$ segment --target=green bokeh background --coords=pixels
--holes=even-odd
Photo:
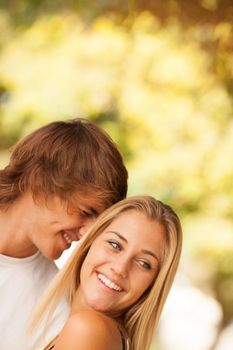
[[[129,195],[148,193],[172,205],[180,215],[184,229],[184,247],[181,268],[198,288],[214,296],[223,309],[223,321],[218,332],[229,323],[233,316],[233,180],[233,109],[232,105],[233,89],[233,52],[232,29],[233,7],[231,1],[206,0],[193,2],[187,1],[96,1],[0,1],[0,167],[7,163],[10,146],[32,130],[51,121],[79,116],[87,118],[97,123],[109,133],[122,152],[129,171]]]

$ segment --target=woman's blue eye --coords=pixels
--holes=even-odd
[[[109,244],[116,250],[121,250],[121,246],[118,242],[114,241],[108,241]]]
[[[142,261],[139,261],[140,264],[144,269],[149,270],[151,269],[151,265],[147,262],[140,260]]]

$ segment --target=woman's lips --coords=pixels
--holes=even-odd
[[[110,289],[118,292],[122,292],[123,290],[124,289],[115,282],[105,275],[101,273],[97,272],[97,277],[104,285]]]

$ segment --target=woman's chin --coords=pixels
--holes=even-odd
[[[111,305],[109,305],[103,302],[103,300],[97,300],[99,301],[95,300],[97,301],[92,301],[88,303],[89,307],[93,310],[97,312],[106,313],[111,313],[112,311],[114,312],[114,310],[112,310],[112,309]]]

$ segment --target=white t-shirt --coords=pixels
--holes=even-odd
[[[58,270],[54,262],[49,260],[39,252],[32,256],[25,258],[13,258],[0,254],[0,350],[35,350],[44,346],[55,336],[60,332],[68,316],[69,308],[64,300],[58,307],[54,315],[45,339],[43,333],[39,330],[29,339],[26,333],[28,322],[34,310],[35,306],[46,288],[56,274]]]

